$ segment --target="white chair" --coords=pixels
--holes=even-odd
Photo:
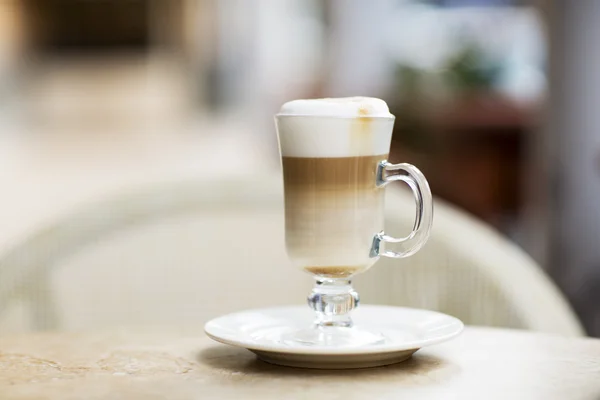
[[[91,329],[128,325],[200,324],[219,314],[247,308],[302,303],[311,288],[311,278],[291,266],[285,254],[282,186],[280,176],[261,176],[213,182],[186,182],[158,185],[85,207],[35,235],[0,258],[0,332],[53,329]],[[580,336],[584,332],[565,299],[537,265],[523,252],[486,226],[441,202],[436,202],[433,235],[426,246],[415,256],[401,260],[382,259],[370,271],[357,277],[355,282],[364,302],[411,306],[438,310],[457,316],[468,324],[518,328]],[[410,230],[415,206],[410,193],[389,188],[387,200],[386,229],[393,233]]]

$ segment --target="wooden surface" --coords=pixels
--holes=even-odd
[[[339,399],[377,398],[444,399],[600,399],[600,339],[571,339],[527,332],[477,328],[467,328],[461,336],[449,342],[418,351],[412,359],[394,366],[352,371],[329,371],[307,370],[273,366],[259,361],[248,351],[215,343],[195,329],[130,331],[125,330],[90,334],[41,334],[0,337],[0,397],[14,399],[234,399],[242,398]]]

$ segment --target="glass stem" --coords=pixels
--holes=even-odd
[[[345,278],[316,278],[315,285],[307,300],[310,307],[315,311],[316,315],[315,326],[319,328],[334,327],[352,327],[351,311],[357,307],[359,303],[359,298],[358,294],[353,288],[349,279]]]

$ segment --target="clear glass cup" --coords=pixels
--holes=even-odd
[[[350,283],[352,278],[371,267],[381,256],[395,258],[407,257],[418,251],[427,241],[432,224],[433,206],[429,185],[421,172],[410,164],[390,164],[388,160],[394,117],[342,117],[277,115],[275,119],[278,135],[284,179],[286,251],[293,265],[315,276],[315,285],[308,297],[308,303],[316,315],[314,325],[287,333],[283,341],[310,346],[351,347],[380,343],[386,340],[381,333],[352,325],[351,312],[359,304],[359,296]],[[406,238],[395,238],[384,232],[384,188],[393,181],[404,181],[411,189],[416,202],[416,216],[412,232]],[[387,249],[385,245],[394,243],[394,249]]]

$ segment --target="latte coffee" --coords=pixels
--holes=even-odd
[[[370,254],[374,236],[383,230],[384,189],[377,186],[376,172],[379,163],[387,159],[390,145],[394,118],[383,100],[361,97],[340,99],[297,100],[285,104],[276,118],[283,168],[285,199],[285,228],[287,252],[294,265],[315,275],[328,278],[347,277],[365,270],[377,261]]]

